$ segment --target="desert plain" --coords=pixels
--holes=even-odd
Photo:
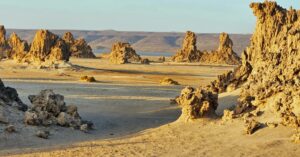
[[[217,110],[218,117],[211,119],[201,119],[191,122],[177,121],[181,113],[180,108],[174,104],[170,104],[170,100],[178,95],[183,86],[191,86],[196,87],[207,84],[221,74],[234,68],[236,66],[219,65],[179,64],[170,62],[160,63],[154,63],[150,65],[131,64],[121,65],[109,64],[108,60],[90,59],[71,59],[70,63],[78,66],[77,70],[64,69],[56,70],[42,69],[16,64],[9,60],[0,62],[1,74],[4,83],[17,89],[21,98],[25,103],[29,103],[27,96],[32,93],[38,93],[41,89],[49,88],[64,95],[67,102],[77,105],[81,116],[94,122],[96,129],[87,134],[67,128],[51,128],[52,135],[46,140],[37,138],[28,131],[36,129],[25,127],[19,130],[23,135],[1,135],[1,149],[0,154],[4,156],[104,156],[221,156],[263,156],[280,155],[284,156],[299,153],[295,144],[289,141],[293,131],[285,127],[270,128],[262,129],[252,135],[245,135],[243,128],[243,120],[236,120],[225,124],[221,118],[224,109],[232,108],[236,103],[240,90],[224,93],[219,96],[219,106]],[[177,86],[160,85],[159,81],[166,76],[178,81],[181,85]],[[82,82],[78,79],[84,75],[94,76],[98,82],[90,83]],[[158,57],[152,57],[153,61]]]

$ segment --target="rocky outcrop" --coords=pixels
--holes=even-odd
[[[22,102],[18,95],[17,91],[13,88],[9,87],[5,87],[3,83],[0,78],[0,105],[5,106],[7,105],[10,106],[14,107],[22,111],[26,111],[28,107]]]
[[[62,37],[62,38],[65,42],[65,43],[69,45],[69,46],[74,44],[75,40],[75,39],[72,33],[70,32],[66,32]]]
[[[291,136],[291,141],[295,143],[300,143],[300,132],[299,131],[297,132]]]
[[[208,64],[231,64],[233,65],[240,64],[240,59],[237,54],[233,51],[233,43],[228,34],[224,33],[221,33],[220,38],[219,48],[217,50],[210,52],[202,52],[199,50],[197,50],[196,42],[197,38],[195,34],[195,33],[188,31],[185,36],[181,50],[178,51],[175,56],[172,57],[172,61],[179,62],[198,62]]]
[[[114,64],[123,64],[131,62],[140,62],[141,60],[141,58],[131,46],[129,43],[125,43],[117,42],[112,46],[112,50],[110,56],[110,62]]]
[[[217,79],[213,81],[207,86],[205,87],[206,89],[215,93],[231,92],[231,91],[235,90],[243,85],[247,80],[252,70],[252,66],[248,63],[249,62],[243,61],[241,65],[240,65],[232,71],[229,71],[221,75],[219,75]],[[241,56],[245,56],[244,54]]]
[[[80,79],[80,81],[87,82],[97,82],[95,78],[91,76],[82,76]]]
[[[245,124],[245,128],[244,129],[245,133],[249,135],[252,134],[262,127],[262,124],[253,119],[249,120],[246,120]]]
[[[158,62],[165,62],[166,60],[167,59],[163,56],[162,56],[158,58]]]
[[[164,79],[160,80],[160,84],[163,85],[180,85],[178,82],[170,78],[166,77],[167,78],[162,78]]]
[[[223,122],[230,121],[234,118],[234,112],[227,109],[226,108],[223,112],[222,120]]]
[[[229,72],[221,76],[208,87],[211,91],[222,92],[237,88],[237,86],[241,86],[241,93],[238,104],[234,110],[234,114],[238,115],[242,114],[246,115],[259,116],[259,114],[251,114],[258,109],[266,116],[271,116],[266,123],[277,123],[279,120],[281,124],[294,127],[300,127],[300,109],[299,105],[300,99],[300,54],[300,12],[293,9],[287,10],[279,6],[276,2],[270,1],[266,1],[263,3],[253,3],[250,5],[253,10],[254,14],[257,18],[256,29],[251,39],[251,43],[242,55],[242,64],[232,72]],[[246,133],[251,133],[252,128],[257,128],[256,122],[252,122],[247,125],[250,130]]]
[[[93,124],[91,122],[83,121],[79,115],[76,106],[72,105],[67,106],[65,102],[64,101],[64,96],[57,94],[56,94],[51,90],[44,90],[39,93],[39,95],[31,95],[28,97],[31,103],[32,103],[32,107],[27,111],[25,112],[25,116],[24,121],[26,124],[39,126],[60,125],[58,126],[71,127],[76,129],[80,129],[82,125],[87,125],[89,130],[90,129],[91,129]]]
[[[197,38],[195,33],[190,31],[187,31],[185,37],[183,41],[182,48],[172,57],[172,61],[179,62],[197,62],[199,61],[202,54],[201,52],[197,50],[196,42]]]
[[[242,114],[247,115],[258,116],[262,115],[271,116],[266,123],[280,123],[287,126],[300,127],[300,109],[299,105],[300,99],[300,43],[300,12],[293,9],[287,10],[279,6],[273,1],[266,1],[263,3],[253,3],[250,5],[253,10],[254,14],[257,18],[256,28],[251,40],[250,46],[246,49],[242,55],[242,64],[232,72],[229,72],[221,76],[209,86],[208,90],[217,89],[216,92],[223,92],[241,85],[241,93],[238,104],[234,110],[234,114],[238,115]],[[249,134],[253,128],[257,128],[256,122],[252,122],[248,125],[250,129]],[[186,101],[193,100],[193,94],[191,94],[183,100]],[[251,113],[259,108],[261,114],[253,114]]]
[[[6,40],[6,31],[4,26],[2,25],[0,25],[0,58],[5,58],[9,57],[7,55],[8,52],[9,54],[9,47]]]
[[[63,36],[62,38],[68,46],[70,52],[72,57],[81,58],[94,58],[96,57],[93,52],[92,49],[87,43],[84,39],[80,38],[75,40],[71,32],[66,32]]]
[[[63,40],[56,35],[47,30],[41,30],[37,31],[30,48],[30,50],[22,60],[23,62],[34,63],[41,64],[39,63],[46,62],[67,61],[69,60],[70,54],[70,53],[66,44]]]
[[[300,54],[300,32],[299,28],[300,24],[300,12],[293,9],[287,10],[277,5],[276,2],[267,1],[263,3],[253,3],[251,4],[254,14],[257,18],[256,28],[251,40],[251,43],[245,52],[245,61],[251,66],[252,70],[245,85],[243,86],[238,106],[235,113],[241,113],[246,112],[254,108],[263,108],[266,113],[270,112],[277,117],[281,119],[282,124],[296,127],[300,127],[300,109],[299,105],[300,99],[299,95],[300,91],[300,78],[299,74],[300,70]]]
[[[213,93],[209,91],[198,88],[197,89],[190,87],[185,87],[181,92],[180,96],[176,98],[176,102],[180,105],[182,109],[182,113],[180,118],[178,119],[185,121],[187,121],[199,118],[206,117],[210,117],[215,116],[215,110],[217,109],[218,105],[218,95]]]
[[[141,60],[141,64],[146,64],[146,65],[150,64],[150,60],[148,58],[144,58]]]
[[[9,39],[8,40],[8,44],[10,48],[9,55],[8,53],[8,58],[13,59],[18,62],[21,62],[22,60],[28,52],[29,51],[29,47],[27,42],[23,40],[21,40],[19,36],[15,33],[12,33]]]
[[[240,64],[240,59],[237,54],[233,51],[233,43],[228,34],[226,33],[222,33],[220,34],[219,43],[219,48],[215,51],[211,52],[207,52],[203,53],[200,59],[201,64],[202,63],[211,64],[226,64],[235,65]]]
[[[2,24],[0,27],[0,47],[5,47],[7,45],[6,40],[6,30],[4,26]]]

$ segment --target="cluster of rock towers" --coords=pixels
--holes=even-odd
[[[197,49],[196,42],[197,44],[197,37],[195,33],[190,31],[187,31],[184,39],[183,42],[182,48],[178,51],[176,55],[172,57],[172,60],[176,62],[199,62],[207,64],[240,64],[240,59],[237,54],[233,51],[233,43],[228,34],[224,33],[220,33],[219,43],[219,47],[217,50],[210,52],[203,52]]]
[[[37,31],[33,40],[31,44],[28,44],[28,42],[20,39],[20,38],[16,33],[12,33],[8,39],[6,39],[6,31],[4,26],[0,26],[0,54],[2,58],[6,58],[16,60],[17,62],[38,63],[45,62],[68,61],[70,57],[91,58],[96,58],[92,51],[92,48],[88,45],[84,39],[74,39],[73,35],[69,32],[65,33],[62,38],[55,34],[47,30],[39,30]]]

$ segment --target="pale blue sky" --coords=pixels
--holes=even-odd
[[[0,0],[0,23],[4,25],[8,28],[37,29],[41,28],[48,29],[67,29],[90,30],[106,30],[110,29],[122,31],[147,31],[170,32],[174,31],[179,32],[190,30],[201,33],[216,33],[220,32],[241,33],[250,33],[254,30],[255,19],[249,6],[250,2],[255,1],[264,1],[262,0]],[[298,9],[300,8],[300,0],[277,0],[278,4],[287,7],[292,6]]]

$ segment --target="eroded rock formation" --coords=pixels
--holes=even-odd
[[[163,85],[180,85],[178,82],[170,78],[166,77],[167,78],[162,78],[164,79],[160,80],[160,84]]]
[[[196,89],[192,87],[185,87],[181,92],[180,96],[176,98],[176,102],[182,107],[182,114],[180,118],[180,120],[188,121],[191,120],[203,117],[210,117],[215,115],[215,110],[217,109],[218,105],[218,95],[213,93],[209,91],[198,88]]]
[[[229,92],[235,90],[243,85],[247,80],[252,70],[252,66],[247,62],[244,60],[243,60],[241,65],[240,65],[232,71],[229,71],[221,75],[219,75],[217,79],[213,81],[206,87],[205,88],[210,91],[217,93]],[[242,58],[244,58],[246,54],[242,54]]]
[[[231,64],[233,65],[240,64],[240,59],[237,54],[233,51],[233,43],[228,34],[224,33],[220,33],[219,47],[217,50],[210,52],[202,52],[199,50],[197,50],[196,42],[197,38],[195,33],[188,31],[183,41],[182,49],[178,51],[175,56],[172,57],[172,61],[179,62],[199,62],[207,64]]]
[[[277,3],[267,1],[263,3],[253,3],[251,4],[254,14],[257,18],[256,29],[252,37],[250,46],[247,49],[245,53],[245,61],[252,67],[252,71],[246,83],[242,88],[242,92],[240,97],[240,101],[237,112],[244,112],[252,108],[264,108],[268,112],[275,113],[278,117],[282,119],[281,124],[299,127],[300,121],[300,111],[299,105],[300,99],[299,95],[300,91],[300,74],[299,76],[300,68],[300,54],[300,33],[299,29],[300,23],[300,12],[293,9],[287,10],[277,5]]]
[[[33,63],[37,63],[39,64],[43,62],[49,62],[64,61],[68,61],[70,56],[70,53],[66,44],[63,40],[56,35],[47,30],[40,30],[38,31],[37,31],[30,48],[30,50],[22,60],[24,62]]]
[[[89,82],[97,82],[95,78],[92,76],[82,76],[80,79],[80,81]]]
[[[75,39],[72,33],[71,32],[67,32],[63,35],[62,39],[69,45],[73,45],[75,41]]]
[[[148,58],[144,58],[141,60],[141,64],[148,64],[146,65],[150,64],[150,60]]]
[[[240,59],[237,54],[233,51],[233,43],[232,41],[227,33],[221,33],[220,36],[219,43],[219,47],[216,51],[208,52],[204,52],[201,56],[200,61],[201,63],[214,64],[226,64],[235,65],[240,64]]]
[[[140,62],[141,60],[141,58],[131,46],[129,43],[125,43],[117,42],[112,46],[112,50],[110,56],[110,62],[114,64],[123,64],[131,62]]]
[[[10,106],[15,107],[20,110],[22,111],[26,111],[27,109],[27,105],[24,104],[19,97],[17,91],[13,88],[9,87],[5,87],[3,83],[0,78],[0,105],[4,106],[6,105]]]
[[[196,42],[197,38],[195,33],[190,31],[187,31],[185,37],[183,41],[182,48],[172,57],[172,61],[179,62],[197,62],[199,61],[202,54],[201,52],[197,50]]]
[[[39,93],[39,95],[31,95],[28,97],[31,103],[32,103],[32,107],[27,111],[26,110],[24,121],[26,124],[33,125],[41,126],[58,125],[66,127],[71,127],[76,129],[80,129],[83,125],[89,126],[84,128],[90,129],[92,128],[92,124],[91,122],[83,121],[79,115],[77,109],[77,107],[73,105],[68,105],[68,107],[64,101],[64,96],[57,94],[56,94],[51,90],[44,90]],[[82,131],[86,131],[88,130],[84,130]]]
[[[249,135],[254,133],[255,132],[259,129],[261,128],[262,124],[253,119],[249,120],[246,120],[245,124],[245,128],[244,129],[245,133]]]
[[[293,9],[287,10],[279,6],[273,1],[266,1],[263,3],[253,3],[250,5],[253,10],[254,14],[257,18],[256,28],[251,40],[250,46],[246,49],[242,55],[242,64],[232,72],[229,72],[221,76],[206,89],[209,91],[222,92],[233,89],[240,86],[242,91],[239,100],[239,102],[234,111],[234,115],[250,115],[251,118],[263,115],[272,117],[265,123],[280,123],[287,126],[298,127],[300,126],[300,62],[300,12]],[[184,97],[180,96],[184,101],[193,102],[195,94],[181,94],[188,96]],[[258,124],[253,122],[248,125],[251,133],[252,128],[257,128]],[[182,93],[194,93],[187,90],[186,88]],[[257,111],[261,114],[252,114]],[[184,110],[183,114],[187,114]],[[199,109],[194,110],[199,112]]]
[[[4,58],[8,57],[7,54],[9,51],[8,52],[9,48],[9,47],[6,40],[6,31],[4,26],[2,25],[0,25],[0,58]]]
[[[87,43],[84,39],[80,38],[75,40],[71,32],[66,32],[63,36],[62,38],[67,44],[72,57],[83,58],[94,58],[96,57],[93,52],[92,49]]]
[[[224,75],[220,76],[218,86],[227,88],[232,86],[236,87],[238,85],[245,84],[241,86],[242,90],[239,100],[239,102],[235,110],[235,114],[242,114],[251,112],[258,109],[266,116],[272,116],[272,118],[266,123],[279,122],[284,125],[296,127],[300,127],[300,109],[299,105],[300,99],[300,61],[299,63],[300,57],[300,12],[293,9],[287,10],[277,5],[277,2],[266,1],[263,3],[253,3],[250,5],[253,10],[254,14],[257,18],[256,28],[251,40],[251,44],[242,55],[242,65],[237,68],[234,72],[230,72]],[[219,92],[226,91],[224,90],[220,90]]]
[[[20,39],[20,38],[16,33],[12,33],[9,39],[8,40],[8,44],[10,48],[9,55],[8,53],[8,58],[16,60],[17,62],[21,62],[21,61],[25,56],[28,53],[29,49],[28,43],[25,41]]]

